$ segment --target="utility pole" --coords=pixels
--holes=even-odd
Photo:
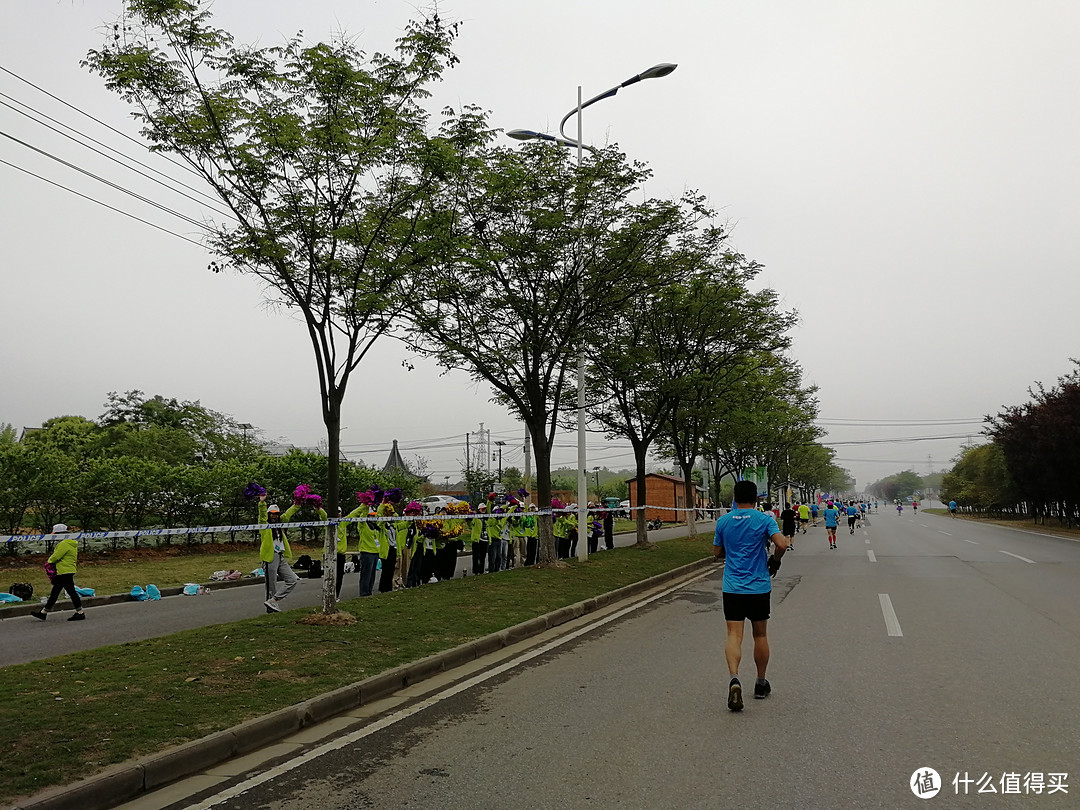
[[[527,426],[525,432],[525,438],[524,451],[525,465],[523,487],[527,492],[530,491],[531,467],[531,439]]]
[[[499,440],[495,442],[498,449],[497,453],[498,457],[498,481],[501,482],[502,480],[502,449],[506,442]]]

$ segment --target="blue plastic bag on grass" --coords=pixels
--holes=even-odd
[[[134,586],[131,590],[130,594],[131,598],[137,601],[144,601],[148,598],[145,590],[140,586]]]
[[[0,593],[0,603],[12,603],[24,601],[19,597],[13,594],[4,592],[6,593]]]
[[[79,596],[84,597],[90,597],[95,596],[95,589],[91,588],[81,587],[76,587],[76,591]]]
[[[161,598],[161,593],[157,586],[153,584],[149,584],[146,588],[147,598],[151,601],[159,601]]]

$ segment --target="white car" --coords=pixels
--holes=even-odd
[[[445,513],[447,506],[454,503],[462,503],[462,500],[452,496],[444,495],[433,495],[423,498],[420,502],[425,514],[440,514]]]

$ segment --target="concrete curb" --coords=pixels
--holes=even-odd
[[[13,806],[11,810],[64,810],[75,807],[85,810],[107,810],[166,784],[278,741],[305,728],[390,695],[404,688],[595,611],[600,608],[674,581],[686,579],[715,564],[710,557],[554,611],[417,661],[400,666],[358,682],[216,733],[113,768],[70,785],[48,789]]]

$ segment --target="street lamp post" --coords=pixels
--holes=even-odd
[[[593,470],[595,478],[595,490],[597,498],[597,505],[599,506],[600,499],[599,480],[599,475],[600,467],[596,466],[592,468]]]
[[[670,63],[660,63],[605,91],[582,103],[582,86],[577,87],[577,105],[564,116],[559,126],[560,138],[530,130],[519,129],[511,130],[506,133],[509,137],[520,140],[536,139],[554,142],[559,145],[577,147],[577,168],[581,169],[583,149],[596,150],[583,144],[582,121],[582,110],[599,101],[616,95],[620,89],[646,79],[668,76],[678,65]],[[577,393],[577,425],[578,461],[577,503],[578,525],[578,560],[583,561],[588,557],[586,538],[588,529],[587,504],[587,468],[585,430],[585,349],[583,334],[578,354]],[[577,140],[567,138],[564,130],[567,121],[576,114],[577,118]],[[583,269],[579,264],[578,269],[579,319],[583,319]],[[578,262],[583,261],[579,251]]]

